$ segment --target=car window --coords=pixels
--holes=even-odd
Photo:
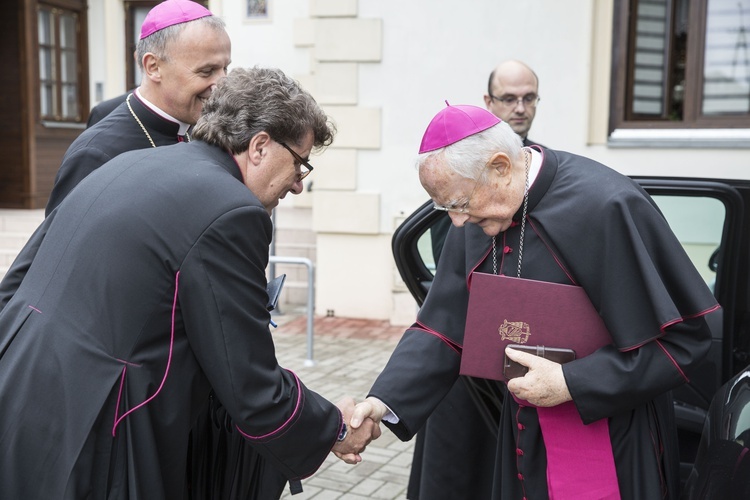
[[[653,195],[652,197],[662,211],[670,226],[698,271],[712,290],[716,279],[716,271],[717,267],[716,256],[721,241],[726,211],[724,204],[716,198],[708,197]]]
[[[418,251],[426,268],[434,275],[436,270],[436,260],[433,242],[438,240],[438,236],[434,234],[433,228],[428,228],[419,238],[417,244]]]

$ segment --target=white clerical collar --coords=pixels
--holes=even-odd
[[[178,135],[184,136],[187,132],[190,126],[190,124],[185,123],[171,116],[143,97],[138,88],[136,88],[135,92],[138,98],[150,109],[156,113],[160,116],[179,125]]]
[[[543,160],[543,156],[540,152],[533,148],[527,147],[523,149],[525,149],[531,153],[531,163],[529,169],[529,186],[533,185],[533,184],[537,177],[540,172]]]

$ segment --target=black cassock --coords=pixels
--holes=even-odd
[[[502,401],[502,389],[499,381],[461,376],[430,416],[416,436],[407,493],[408,500],[470,500],[489,497],[494,473],[494,460]],[[447,214],[442,220],[431,227],[431,238],[434,261],[438,263],[448,230],[452,224]],[[525,138],[522,144],[526,146],[544,146]]]
[[[34,233],[18,260],[31,263],[0,314],[0,498],[108,498],[119,499],[214,498],[234,496],[232,491],[213,495],[205,483],[226,481],[242,488],[248,477],[216,478],[212,463],[195,468],[196,448],[205,447],[201,452],[225,446],[203,433],[204,443],[190,438],[199,418],[215,419],[218,426],[230,425],[231,436],[240,436],[254,453],[217,455],[235,471],[251,471],[259,477],[283,478],[258,498],[279,496],[284,479],[295,480],[311,475],[327,456],[340,430],[341,416],[338,409],[277,364],[269,327],[265,272],[272,233],[272,221],[262,205],[243,183],[236,162],[228,153],[198,141],[125,153],[85,178]],[[211,390],[221,402],[220,413],[208,411]],[[214,477],[201,478],[202,471]]]
[[[179,124],[166,119],[154,112],[139,100],[135,93],[131,93],[129,99],[130,109],[124,101],[93,126],[82,132],[71,145],[66,152],[56,175],[55,182],[45,210],[46,216],[63,200],[82,179],[111,159],[124,152],[154,147],[149,140],[149,135],[155,146],[173,145],[178,142]],[[137,116],[140,123],[134,118],[133,113]],[[141,125],[147,130],[147,135]]]
[[[613,336],[614,344],[564,366],[563,370],[574,402],[584,424],[608,417],[615,464],[622,498],[677,498],[679,493],[678,458],[670,390],[685,382],[691,368],[705,356],[710,344],[710,331],[702,316],[718,308],[715,299],[648,195],[635,182],[587,158],[539,147],[544,156],[542,168],[530,190],[529,209],[524,239],[522,277],[583,286]],[[479,227],[469,223],[463,228],[450,228],[434,282],[415,323],[404,336],[371,390],[371,394],[383,400],[401,420],[387,426],[403,440],[415,434],[457,381],[468,297],[468,276],[472,270],[492,273],[491,240]],[[457,496],[439,494],[433,498],[547,499],[546,454],[535,408],[522,407],[506,396],[497,439],[487,439],[484,444],[476,433],[465,449],[468,460],[484,459],[480,483],[464,481],[465,490]],[[499,273],[515,276],[520,236],[520,209],[513,226],[497,237]],[[448,470],[451,460],[463,461],[463,454],[445,461]],[[442,438],[449,442],[456,437],[446,432]],[[465,434],[458,420],[456,436]],[[440,411],[450,415],[451,408],[441,405]],[[427,442],[423,454],[431,453]]]
[[[101,103],[93,109],[89,122],[90,128],[86,130],[71,144],[63,158],[45,211],[48,216],[82,179],[119,154],[129,151],[176,144],[182,139],[177,136],[181,125],[158,114],[148,107],[132,92]],[[286,481],[283,475],[272,467],[247,444],[245,439],[231,431],[233,425],[224,425],[227,416],[216,397],[205,401],[206,409],[197,421],[190,438],[191,470],[191,491],[196,498],[242,499],[255,498],[263,499],[273,497],[267,490],[282,491]],[[0,301],[4,301],[15,289],[29,264],[22,262],[23,254],[0,287]]]

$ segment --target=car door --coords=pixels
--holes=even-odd
[[[635,179],[654,199],[696,267],[712,289],[722,309],[706,317],[712,326],[713,340],[709,354],[701,366],[690,374],[690,382],[674,391],[676,416],[680,446],[683,481],[687,476],[694,460],[705,418],[713,396],[722,384],[748,364],[748,327],[750,323],[748,311],[749,236],[747,211],[750,206],[750,181],[637,177]],[[432,210],[432,202],[428,200],[405,220],[395,232],[392,241],[392,249],[397,267],[406,286],[420,306],[423,302],[433,280],[448,219],[446,212]],[[502,402],[491,382],[475,379],[468,382],[477,405],[491,429],[497,420]]]

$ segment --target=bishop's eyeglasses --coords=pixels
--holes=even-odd
[[[314,167],[306,160],[299,156],[296,152],[283,142],[277,141],[280,145],[290,152],[300,166],[300,172],[296,174],[297,176],[296,180],[297,182],[301,181],[311,173]]]
[[[468,197],[466,202],[458,206],[454,205],[446,206],[437,204],[433,202],[433,209],[439,211],[452,212],[462,214],[468,213],[470,209],[469,205],[474,193],[479,183],[480,178],[476,179],[474,187]]]
[[[535,108],[541,97],[534,93],[530,93],[520,97],[510,94],[499,96],[495,96],[490,93],[490,98],[499,102],[503,106],[509,108],[515,108],[520,101],[526,107]]]

